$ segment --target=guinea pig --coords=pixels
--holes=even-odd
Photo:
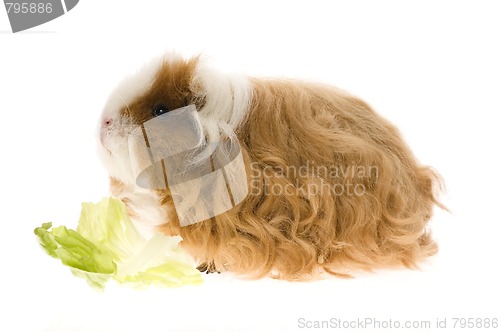
[[[357,271],[401,267],[416,268],[421,261],[437,252],[437,245],[430,236],[428,225],[434,206],[442,207],[437,197],[441,189],[441,178],[432,168],[420,165],[395,126],[376,113],[367,103],[335,87],[320,84],[278,79],[263,79],[222,73],[212,68],[200,57],[185,59],[177,55],[169,54],[149,63],[134,74],[125,78],[111,94],[100,119],[99,142],[99,155],[110,176],[110,193],[125,203],[131,218],[145,236],[153,231],[182,236],[181,246],[198,262],[201,272],[231,272],[246,278],[270,277],[289,280],[302,280],[320,278],[328,275],[349,276]],[[214,123],[224,123],[234,131],[241,149],[247,176],[238,180],[248,185],[248,193],[244,199],[226,212],[190,225],[181,225],[169,188],[151,189],[138,186],[131,165],[128,138],[132,131],[151,119],[189,105],[194,105],[208,132]]]

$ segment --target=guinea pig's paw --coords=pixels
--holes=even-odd
[[[217,270],[214,263],[212,262],[208,263],[204,263],[200,264],[197,268],[200,272],[204,272],[207,274],[214,273],[218,273],[220,274],[221,272]]]

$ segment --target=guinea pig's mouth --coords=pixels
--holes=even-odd
[[[102,148],[102,152],[110,157],[115,158],[129,158],[129,140],[132,133],[132,126],[124,126],[122,127],[106,128],[101,130],[99,134],[99,144]]]
[[[112,153],[108,146],[107,147],[106,140],[107,134],[103,131],[101,131],[100,136],[100,143],[104,150],[106,150],[111,156],[112,154]]]

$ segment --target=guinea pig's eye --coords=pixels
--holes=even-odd
[[[153,108],[153,114],[155,117],[159,116],[168,112],[169,110],[165,105],[161,104],[159,104]]]

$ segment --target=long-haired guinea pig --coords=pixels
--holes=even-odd
[[[111,194],[124,202],[134,223],[144,232],[158,230],[168,235],[181,235],[181,246],[199,263],[199,269],[209,272],[229,271],[245,277],[256,278],[267,276],[290,280],[303,280],[328,275],[351,275],[354,271],[403,266],[413,268],[422,260],[437,252],[437,244],[432,240],[427,226],[435,205],[441,206],[436,196],[440,189],[440,178],[431,168],[420,165],[394,126],[375,112],[363,101],[339,89],[324,85],[292,81],[255,78],[223,74],[213,69],[198,57],[187,60],[175,55],[168,55],[147,65],[123,81],[111,95],[104,109],[100,124],[100,156],[110,176]],[[233,130],[240,145],[247,176],[238,180],[248,184],[248,194],[240,203],[223,213],[186,226],[180,224],[169,188],[154,190],[138,186],[131,167],[128,137],[135,128],[157,116],[192,104],[206,124],[223,122]]]

